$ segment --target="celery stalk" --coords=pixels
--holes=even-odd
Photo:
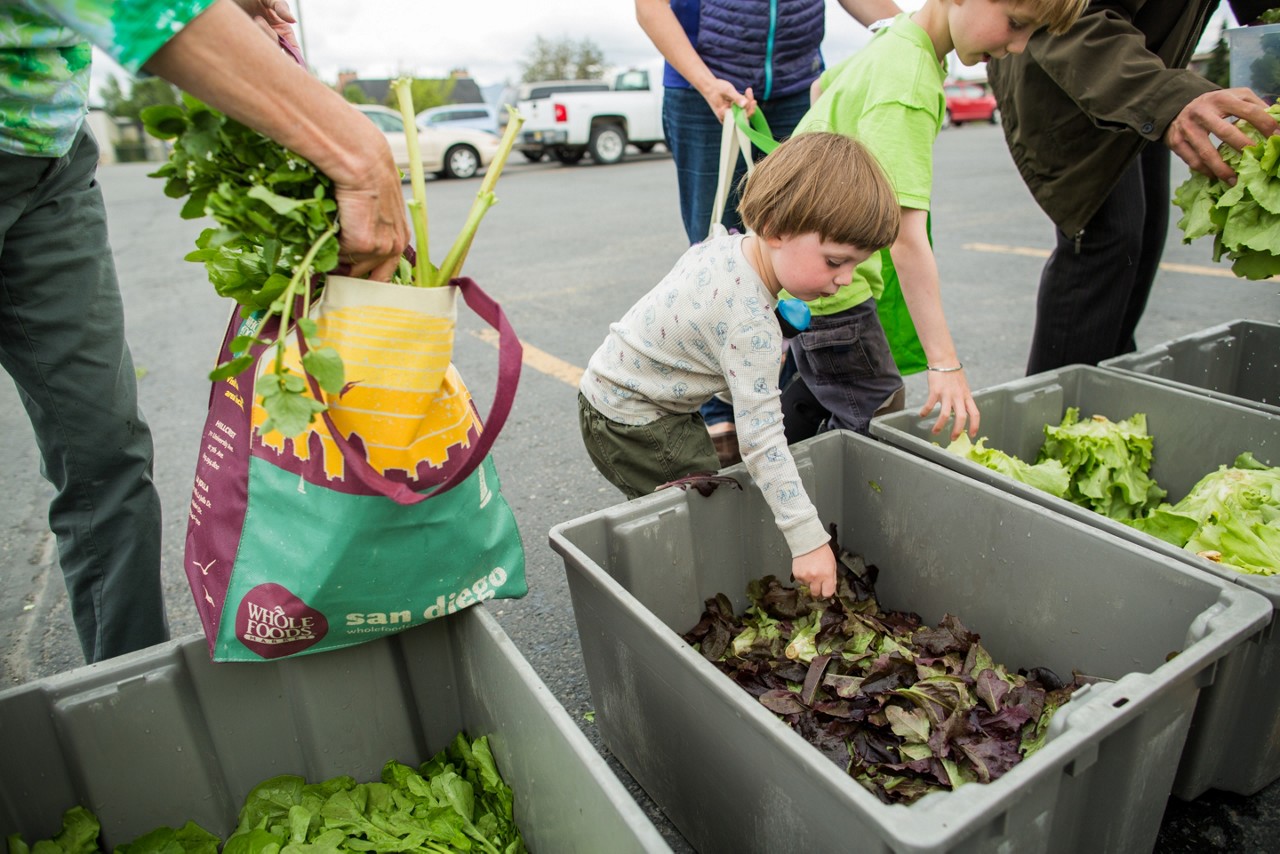
[[[507,106],[509,118],[498,152],[487,171],[462,231],[438,270],[436,284],[446,284],[459,274],[480,223],[488,209],[497,202],[493,189],[505,165],[524,119],[514,108]]]
[[[417,250],[415,286],[444,286],[459,274],[480,223],[488,209],[498,202],[493,190],[512,150],[523,119],[512,107],[507,107],[510,117],[497,154],[488,169],[462,229],[440,267],[435,269],[429,260],[425,187],[411,94],[411,82],[406,78],[399,78],[393,83],[404,124],[409,150],[413,200],[408,203],[410,217],[414,228]]]
[[[436,284],[433,276],[429,256],[425,183],[412,100],[410,79],[401,77],[393,83],[404,125],[410,163],[410,176],[413,198],[408,204],[410,217],[415,233],[417,274],[414,281],[415,286],[430,286]]]

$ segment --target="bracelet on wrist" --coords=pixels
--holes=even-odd
[[[957,362],[957,365],[953,367],[938,367],[931,365],[926,366],[927,370],[932,372],[945,373],[957,372],[963,369],[963,365]]]

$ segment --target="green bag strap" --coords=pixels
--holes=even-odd
[[[732,108],[735,122],[742,130],[755,147],[768,155],[780,144],[775,140],[763,111],[757,108],[748,120],[742,107],[735,104]]]

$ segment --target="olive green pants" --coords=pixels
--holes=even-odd
[[[160,579],[161,507],[152,478],[153,440],[137,404],[135,369],[124,338],[123,308],[108,240],[103,199],[95,177],[99,148],[83,128],[68,153],[57,159],[0,153],[0,365],[13,379],[33,427],[42,460],[42,473],[56,489],[49,513],[75,625],[86,660],[92,663],[168,639]]]
[[[697,472],[713,472],[719,469],[719,460],[703,419],[699,413],[666,416],[648,424],[636,426],[619,424],[600,414],[580,392],[578,398],[580,428],[588,455],[602,475],[631,499],[651,493],[659,486]]]

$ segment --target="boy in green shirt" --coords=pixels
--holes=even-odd
[[[933,429],[936,434],[954,416],[951,436],[977,435],[979,415],[944,318],[939,289],[939,277],[927,230],[932,180],[932,149],[945,112],[946,56],[954,50],[964,66],[1024,50],[1030,35],[1042,26],[1058,35],[1072,26],[1087,0],[927,0],[919,11],[899,16],[861,51],[825,72],[813,86],[814,103],[795,131],[832,131],[856,137],[875,154],[896,189],[902,209],[902,228],[889,252],[928,363],[928,397],[920,415],[942,408]],[[872,415],[903,386],[874,308],[883,286],[880,256],[874,256],[856,269],[853,281],[834,296],[810,302],[813,322],[793,343],[799,375],[829,415],[827,427],[865,431]]]

